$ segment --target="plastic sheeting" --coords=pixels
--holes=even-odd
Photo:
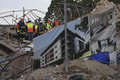
[[[90,57],[90,59],[95,60],[102,63],[109,64],[110,62],[110,57],[108,52],[100,52],[96,54],[95,54]]]

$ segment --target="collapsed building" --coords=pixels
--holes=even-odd
[[[64,59],[65,49],[65,42],[64,29],[64,25],[62,25],[58,27],[57,28],[46,33],[38,37],[33,40],[34,44],[34,50],[35,48],[34,52],[35,50],[34,57],[36,59],[40,59],[40,65],[41,67],[45,67],[46,66],[54,63],[56,62],[60,63],[58,62]],[[86,31],[87,32],[83,31],[80,31],[77,27],[77,25],[79,25],[81,20],[79,19],[72,21],[67,24],[67,28],[68,32],[67,36],[68,38],[68,43],[67,41],[68,47],[69,57],[70,59],[74,59],[77,55],[81,55],[78,53],[82,53],[81,54],[85,52],[89,51],[89,44],[88,44],[90,36],[88,32]]]
[[[68,41],[68,47],[69,59],[73,59],[79,57],[83,58],[89,56],[93,54],[97,54],[99,50],[99,52],[103,52],[114,53],[114,52],[116,49],[116,41],[115,37],[116,33],[115,14],[115,9],[114,5],[109,6],[103,6],[95,10],[88,15],[78,19],[72,21],[68,23],[67,24],[68,35],[67,33]],[[45,67],[49,65],[55,64],[56,62],[59,63],[64,60],[65,42],[64,29],[64,25],[61,25],[55,29],[51,30],[44,34],[40,36],[39,36],[33,40],[34,44],[34,59],[38,59],[39,67]]]
[[[116,33],[116,25],[115,21],[116,23],[115,14],[115,7],[113,6],[105,6],[103,10],[103,7],[102,10],[99,11],[99,8],[97,12],[93,12],[89,17],[89,24],[91,28],[91,41],[90,46],[91,44],[91,49],[92,53],[96,54],[97,53],[96,50],[98,50],[98,49],[103,52],[106,51],[111,53],[111,52],[115,51],[115,47],[116,41],[115,37]]]

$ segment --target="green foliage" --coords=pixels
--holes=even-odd
[[[95,8],[95,4],[100,0],[94,0],[94,3],[93,0],[83,0],[82,2],[78,3],[72,0],[66,0],[67,4],[75,5],[75,6],[71,6],[69,5],[69,7],[71,11],[73,18],[72,19],[80,17],[79,16],[76,12],[77,11],[76,7],[74,7],[78,5],[83,7],[78,7],[78,8],[80,12],[80,16],[81,16],[85,14],[84,11],[85,13],[85,9],[88,13],[89,12],[94,8]],[[46,14],[46,18],[49,18],[54,11],[56,17],[58,17],[58,15],[59,15],[63,16],[61,17],[63,20],[64,10],[64,3],[63,5],[64,1],[65,0],[52,0],[50,5],[48,9],[48,12]],[[68,15],[69,19],[70,17],[71,16],[69,12],[68,11]]]

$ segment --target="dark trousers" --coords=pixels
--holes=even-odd
[[[28,40],[32,41],[33,37],[33,32],[28,32]]]

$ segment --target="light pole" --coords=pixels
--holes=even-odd
[[[65,73],[68,73],[68,51],[67,48],[68,50],[67,45],[67,13],[66,0],[64,0],[64,24],[65,36]]]
[[[23,6],[23,21],[25,17],[25,8]]]

